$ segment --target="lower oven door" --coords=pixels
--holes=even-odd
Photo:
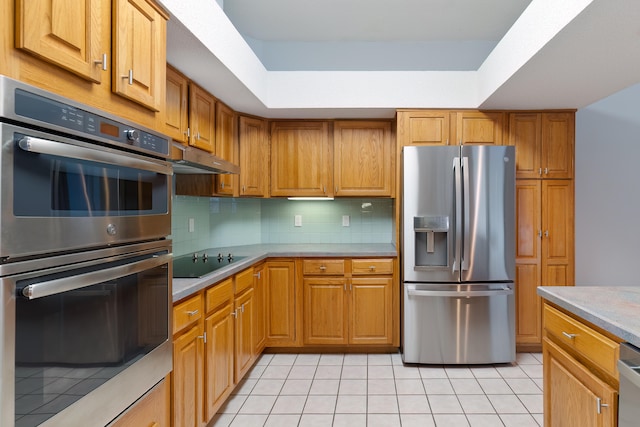
[[[104,426],[170,372],[172,363],[169,328],[171,257],[167,241],[153,244],[136,245],[136,251],[9,276],[2,279],[4,297],[1,399],[3,407],[0,426]]]

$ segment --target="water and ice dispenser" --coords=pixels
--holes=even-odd
[[[415,247],[415,269],[434,267],[448,267],[448,251],[449,216],[421,216],[419,217],[414,217]]]

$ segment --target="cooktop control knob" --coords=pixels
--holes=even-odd
[[[134,143],[139,141],[139,133],[137,130],[133,129],[128,129],[130,130],[125,130],[125,134],[126,138],[129,143]]]

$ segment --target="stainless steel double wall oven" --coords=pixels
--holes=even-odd
[[[98,426],[107,424],[171,371],[172,364],[169,321],[171,272],[170,215],[171,166],[167,161],[171,142],[167,137],[79,103],[10,79],[0,75],[0,275],[2,298],[0,309],[0,426]]]

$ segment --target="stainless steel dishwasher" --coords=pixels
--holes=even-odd
[[[628,343],[622,343],[620,349],[620,359],[618,363],[620,378],[618,427],[637,427],[640,419],[640,349]]]

